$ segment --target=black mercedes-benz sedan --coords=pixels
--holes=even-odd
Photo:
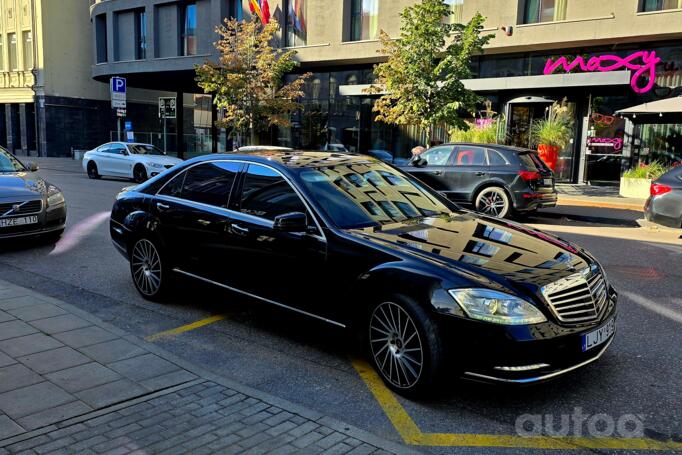
[[[319,152],[271,152],[213,155],[193,159],[164,174],[119,194],[112,210],[110,229],[114,244],[129,261],[133,283],[144,297],[155,301],[168,295],[179,275],[210,284],[338,326],[356,329],[364,337],[370,359],[387,384],[400,393],[415,394],[429,390],[447,368],[473,379],[511,383],[530,383],[552,378],[598,360],[612,341],[615,331],[617,295],[598,262],[587,251],[551,235],[504,220],[463,210],[414,178],[372,157]]]
[[[32,163],[26,166],[10,153],[4,149],[0,147],[0,239],[12,238],[39,235],[47,235],[57,238],[64,231],[67,213],[65,199],[60,189],[44,180],[36,174],[37,166]]]
[[[510,217],[517,214],[529,214],[539,209],[556,206],[558,196],[555,187],[555,179],[552,171],[542,160],[536,151],[495,144],[450,143],[433,147],[414,158],[406,165],[401,168],[458,204],[473,207],[476,211],[501,218]]]

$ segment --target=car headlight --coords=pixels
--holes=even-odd
[[[53,207],[62,205],[66,202],[63,194],[57,187],[51,186],[48,189],[47,199],[47,203],[48,207]]]
[[[159,163],[148,163],[147,165],[152,168],[163,168],[163,165]]]
[[[487,289],[456,289],[448,291],[451,295],[470,318],[498,324],[511,325],[525,325],[546,322],[546,317],[535,306],[520,298],[504,293]]]

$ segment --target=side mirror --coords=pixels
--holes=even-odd
[[[274,220],[273,230],[281,232],[290,232],[295,233],[307,231],[307,217],[305,213],[299,212],[293,212],[277,216]]]
[[[428,163],[425,159],[418,156],[416,157],[415,157],[411,163],[412,166],[417,167],[425,167]]]
[[[27,162],[26,165],[30,172],[35,172],[39,170],[39,166],[34,162]]]

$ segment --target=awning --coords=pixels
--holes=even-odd
[[[670,98],[650,102],[617,111],[616,114],[667,114],[682,113],[682,96]]]

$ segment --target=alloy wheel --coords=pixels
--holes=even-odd
[[[160,289],[162,276],[160,256],[154,244],[146,239],[141,239],[135,245],[132,253],[131,266],[133,277],[138,288],[144,295],[151,296],[155,295]]]
[[[139,166],[134,169],[134,178],[135,182],[140,183],[146,182],[147,178],[146,171],[141,167]]]
[[[375,363],[386,380],[396,387],[406,389],[415,385],[419,380],[423,371],[424,355],[422,342],[415,323],[408,313],[400,306],[391,302],[385,302],[376,307],[370,318],[369,339],[372,353]]]
[[[477,198],[476,210],[479,212],[497,217],[502,217],[506,215],[508,211],[508,201],[498,190],[484,190]]]

